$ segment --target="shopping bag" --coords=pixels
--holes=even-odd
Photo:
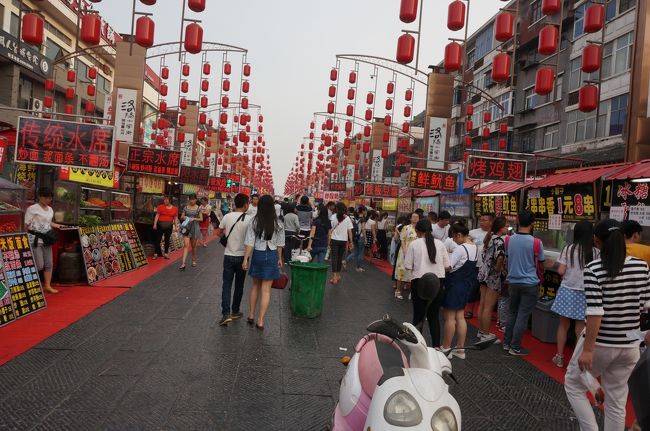
[[[273,279],[272,288],[277,289],[284,289],[287,287],[289,279],[288,277],[285,273],[281,272],[279,278],[274,280]]]

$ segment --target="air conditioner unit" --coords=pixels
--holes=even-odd
[[[30,101],[30,108],[33,112],[38,113],[43,112],[44,108],[42,99],[32,98]]]

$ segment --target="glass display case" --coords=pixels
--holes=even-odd
[[[24,231],[24,211],[27,207],[27,203],[25,199],[27,189],[4,179],[0,178],[0,233],[7,233],[20,231]]]
[[[132,194],[124,192],[112,191],[111,196],[110,207],[111,221],[128,221],[132,220]]]
[[[155,208],[161,203],[162,199],[159,194],[155,194],[137,193],[135,200],[135,205],[136,209],[135,212],[136,217],[135,221],[138,223],[152,225],[155,215]]]
[[[109,206],[109,198],[107,190],[80,186],[80,197],[78,223],[85,226],[106,223],[109,221],[107,215],[107,209]]]
[[[77,199],[78,185],[73,183],[68,183],[58,181],[60,182],[55,182],[54,193],[52,205],[54,212],[54,222],[61,224],[77,224]]]

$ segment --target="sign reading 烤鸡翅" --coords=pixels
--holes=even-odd
[[[523,160],[490,158],[484,157],[470,156],[467,163],[466,178],[476,180],[508,182],[526,182],[527,161]]]

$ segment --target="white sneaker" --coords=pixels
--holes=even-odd
[[[459,359],[466,359],[465,349],[461,349],[459,350],[455,350],[451,352],[453,356]]]

